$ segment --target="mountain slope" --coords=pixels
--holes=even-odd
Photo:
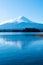
[[[25,17],[24,16],[22,17],[17,18],[14,22],[10,23],[6,23],[2,25],[0,25],[0,29],[21,29],[28,28],[32,28],[43,29],[43,24],[36,23],[29,20]]]

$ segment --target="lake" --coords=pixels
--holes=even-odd
[[[37,36],[33,36],[30,34],[37,34],[35,33],[27,33],[29,34],[25,33],[0,33],[0,65],[43,65],[43,37]]]

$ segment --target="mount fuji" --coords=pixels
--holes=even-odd
[[[27,18],[23,16],[19,17],[15,19],[10,22],[10,21],[7,22],[2,24],[1,26],[0,24],[0,30],[7,29],[16,29],[14,30],[18,29],[16,30],[20,29],[23,30],[21,29],[30,28],[34,28],[39,29],[43,29],[43,24],[32,22],[34,21],[31,21]]]

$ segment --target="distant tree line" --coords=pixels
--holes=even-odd
[[[20,30],[14,29],[1,29],[0,32],[42,32],[38,29],[34,28],[26,28],[21,30],[19,29]]]

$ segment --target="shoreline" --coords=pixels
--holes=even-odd
[[[31,36],[38,36],[43,37],[43,32],[0,32],[0,35],[20,35]]]

